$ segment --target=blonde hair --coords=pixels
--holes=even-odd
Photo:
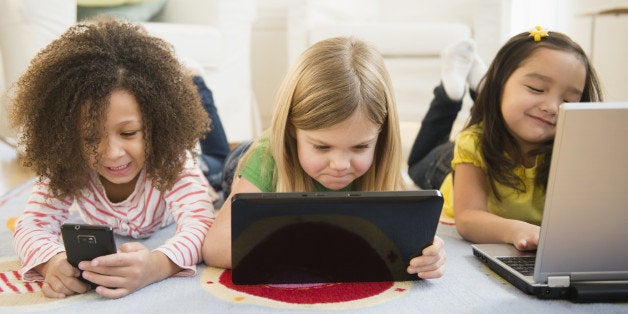
[[[401,175],[401,142],[397,111],[391,82],[382,57],[376,49],[362,41],[351,37],[338,37],[324,40],[316,43],[307,49],[289,71],[280,88],[269,134],[270,141],[269,148],[275,161],[273,180],[276,192],[314,191],[314,181],[302,168],[298,159],[296,139],[289,134],[288,129],[315,130],[331,127],[344,121],[358,110],[362,110],[365,116],[380,128],[373,164],[368,171],[354,182],[354,189],[362,191],[398,190],[405,188]],[[248,158],[244,156],[241,167]]]

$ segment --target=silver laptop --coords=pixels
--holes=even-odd
[[[509,244],[472,244],[474,255],[487,264],[491,269],[523,291],[541,298],[566,298],[582,302],[617,301],[628,301],[628,103],[567,103],[562,105],[559,111],[538,249],[536,252],[520,252]],[[525,260],[531,261],[533,266],[525,266]]]

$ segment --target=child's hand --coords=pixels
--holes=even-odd
[[[537,248],[539,239],[540,230],[539,226],[523,222],[524,225],[516,230],[513,234],[513,241],[512,243],[519,251],[534,250]]]
[[[418,277],[428,279],[438,278],[444,275],[446,267],[446,253],[444,247],[444,241],[437,236],[435,236],[433,244],[422,251],[422,255],[414,258],[410,262],[407,271],[410,274],[417,274]]]
[[[92,260],[79,263],[79,268],[84,271],[82,276],[86,279],[98,285],[95,291],[102,296],[108,298],[119,298],[127,295],[152,283],[172,275],[171,267],[164,266],[164,258],[168,263],[172,263],[162,252],[150,252],[143,244],[136,242],[131,243],[126,243],[119,247],[118,253],[99,257]]]
[[[84,293],[89,290],[89,285],[78,279],[80,275],[80,271],[68,263],[66,253],[62,252],[54,256],[46,263],[36,267],[36,270],[41,273],[45,277],[42,289],[43,294],[47,297],[54,298],[61,298],[78,293]]]

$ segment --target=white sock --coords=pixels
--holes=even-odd
[[[441,78],[444,89],[450,99],[455,100],[461,100],[466,90],[466,80],[472,65],[475,53],[475,41],[469,38],[454,43],[445,48],[441,54],[441,60],[442,64],[441,71]]]
[[[487,72],[487,67],[485,63],[480,59],[479,55],[475,54],[475,56],[467,77],[466,80],[468,85],[470,89],[476,92],[479,90],[479,85],[481,80]]]

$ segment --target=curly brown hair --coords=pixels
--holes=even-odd
[[[194,153],[195,145],[209,129],[210,119],[200,103],[200,97],[192,81],[176,58],[173,47],[165,41],[149,35],[141,26],[108,18],[99,18],[73,26],[37,54],[26,71],[18,80],[10,115],[12,128],[17,128],[19,144],[23,152],[22,162],[33,169],[38,176],[48,178],[50,191],[56,196],[75,196],[87,183],[90,171],[87,154],[95,151],[104,133],[104,122],[111,94],[115,90],[125,90],[134,95],[140,107],[143,123],[147,175],[152,177],[158,190],[165,191],[171,188],[183,169],[187,151]]]

